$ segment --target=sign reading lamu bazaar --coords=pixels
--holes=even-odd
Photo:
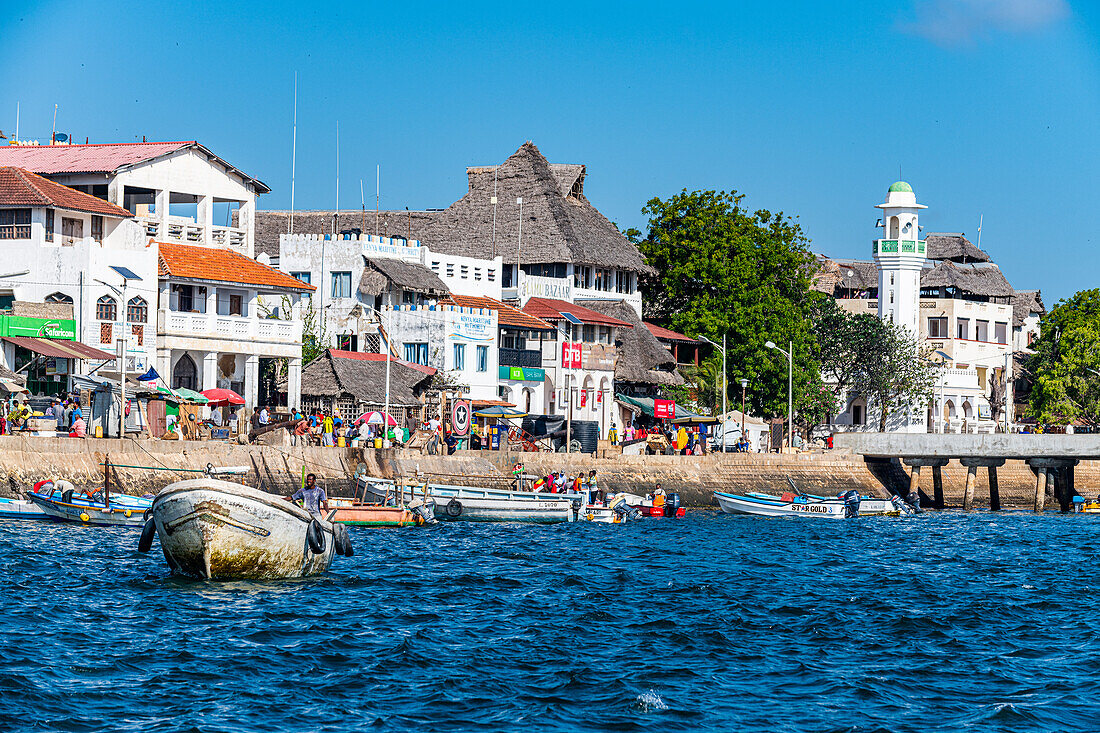
[[[6,315],[0,318],[0,336],[48,338],[62,340],[76,340],[75,319],[53,319]]]

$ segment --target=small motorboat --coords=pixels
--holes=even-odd
[[[152,499],[116,493],[105,494],[101,491],[78,491],[71,482],[64,480],[45,480],[35,484],[33,490],[27,493],[28,498],[51,519],[94,525],[141,527],[143,523],[143,514],[152,505]]]
[[[635,496],[621,493],[612,497],[606,505],[600,504],[587,504],[578,511],[578,520],[599,523],[620,524],[638,520],[643,516],[635,504],[630,503],[630,498]]]
[[[740,495],[716,491],[714,494],[721,510],[731,514],[744,514],[770,517],[803,516],[837,519],[844,519],[851,512],[844,500],[814,500],[801,495],[790,501],[785,501],[780,498],[767,498],[748,494]]]
[[[46,514],[42,509],[31,501],[19,499],[0,498],[0,519],[14,519],[47,520],[51,519],[50,515]]]
[[[683,518],[687,511],[681,504],[681,498],[677,491],[670,494],[657,496],[649,495],[634,505],[643,516],[654,518],[662,518],[666,517]]]
[[[548,523],[572,522],[577,519],[581,501],[576,495],[427,483],[413,487],[397,486],[387,481],[358,477],[358,488],[365,500],[388,504],[393,501],[396,491],[397,503],[417,498],[434,508],[434,518],[443,521],[517,522]]]
[[[899,516],[904,512],[895,502],[896,496],[892,499],[884,499],[860,495],[859,516]],[[748,492],[744,496],[768,499],[779,501],[792,501],[799,495],[792,492],[787,492],[781,495],[777,495],[758,492]],[[804,494],[807,499],[819,501],[832,501],[839,500],[816,495]]]
[[[337,553],[349,556],[353,553],[346,526],[331,522],[333,511],[326,520],[316,518],[304,509],[280,497],[236,483],[207,477],[177,482],[166,487],[153,502],[137,548],[144,553],[150,550],[154,536],[158,537],[165,557],[172,572],[203,579],[282,579],[306,577],[327,571]]]
[[[329,508],[334,508],[336,512],[332,520],[336,523],[359,526],[390,527],[414,526],[425,522],[424,518],[413,510],[404,506],[390,506],[374,503],[365,503],[344,499],[335,499],[330,498],[328,502]]]

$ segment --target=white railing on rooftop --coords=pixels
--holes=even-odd
[[[300,321],[290,321],[196,313],[186,313],[171,311],[161,311],[161,333],[166,336],[203,336],[224,338],[229,340],[278,342],[283,343],[301,343],[302,325]]]

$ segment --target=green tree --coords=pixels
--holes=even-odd
[[[1028,414],[1040,422],[1065,424],[1079,419],[1093,426],[1100,423],[1100,356],[1100,290],[1092,289],[1079,292],[1057,304],[1041,321],[1041,336],[1032,347],[1035,353],[1028,361],[1027,370],[1033,375]]]
[[[888,339],[889,324],[876,316],[868,314],[852,314],[840,308],[834,299],[823,294],[810,302],[809,315],[817,347],[821,374],[828,389],[832,392],[837,411],[841,399],[857,383],[866,383],[866,369],[875,359]]]
[[[923,407],[932,397],[940,367],[930,359],[933,349],[930,345],[921,345],[913,333],[904,326],[874,319],[885,326],[880,333],[880,340],[873,352],[867,355],[853,385],[855,391],[867,397],[869,409],[873,406],[879,413],[879,431],[885,431],[891,415],[904,408]]]
[[[666,200],[652,198],[642,210],[649,216],[648,233],[638,246],[655,272],[644,279],[646,317],[681,332],[705,335],[720,343],[726,334],[729,352],[727,366],[731,386],[743,374],[750,379],[749,395],[753,411],[764,416],[785,416],[787,409],[787,359],[781,353],[764,348],[769,339],[784,349],[794,342],[794,386],[797,403],[808,386],[815,389],[820,383],[813,335],[806,317],[814,259],[798,223],[782,214],[761,210],[752,213],[742,207],[744,196],[735,192],[684,191]]]

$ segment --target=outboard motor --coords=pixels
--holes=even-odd
[[[681,498],[678,492],[674,492],[668,496],[664,509],[664,517],[676,517],[681,505]]]
[[[893,494],[890,499],[891,503],[901,516],[907,516],[915,513],[914,509],[910,504],[903,500],[898,495]]]
[[[907,504],[912,508],[914,513],[921,513],[920,502],[920,497],[918,492],[914,491],[909,493],[906,499]]]
[[[620,517],[622,522],[629,521],[638,521],[641,517],[641,513],[634,507],[628,504],[625,497],[620,494],[613,498],[610,503],[610,508]]]
[[[861,496],[858,490],[849,490],[840,495],[844,502],[845,512],[845,518],[849,518],[858,517],[861,500]]]
[[[437,521],[434,515],[434,500],[429,498],[427,501],[419,499],[415,499],[407,505],[409,510],[413,512],[422,524],[433,524]]]

